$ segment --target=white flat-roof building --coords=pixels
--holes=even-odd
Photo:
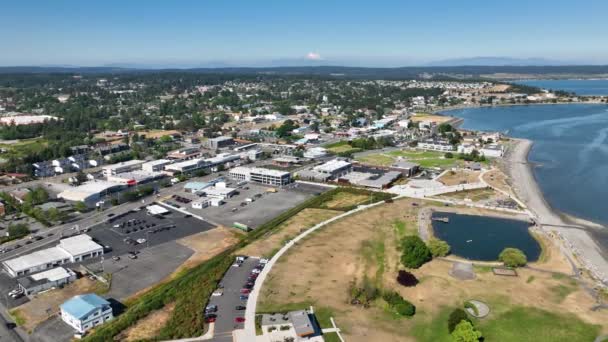
[[[132,171],[136,170],[141,169],[145,161],[141,160],[131,160],[129,161],[122,162],[115,164],[109,165],[102,167],[103,175],[107,177],[113,175],[119,174],[120,173]]]
[[[454,146],[446,142],[431,140],[425,140],[427,141],[422,141],[418,143],[417,147],[421,149],[439,151],[447,152],[455,150]]]
[[[174,162],[173,161],[168,159],[157,159],[159,160],[155,160],[147,162],[143,164],[142,165],[142,170],[149,172],[159,172],[163,170],[164,170],[165,166],[170,164]]]
[[[87,182],[75,187],[68,188],[57,195],[58,198],[62,198],[68,201],[78,202],[83,201],[87,206],[92,206],[104,196],[125,189],[128,185],[109,181],[96,180]]]
[[[200,159],[194,159],[176,163],[167,165],[165,166],[165,170],[171,172],[175,172],[186,173],[202,169],[208,166],[208,163],[204,159],[198,158]]]
[[[163,215],[169,213],[169,210],[157,204],[153,204],[146,207],[148,214],[153,215]]]
[[[499,158],[503,156],[504,152],[504,147],[501,145],[495,144],[491,144],[493,145],[487,145],[480,149],[480,153],[486,157]]]
[[[344,160],[334,159],[322,164],[317,166],[312,169],[315,171],[324,174],[329,175],[332,177],[339,177],[351,171],[352,169],[352,164]]]
[[[229,175],[232,179],[239,181],[252,181],[264,184],[278,186],[282,186],[291,183],[291,175],[289,172],[255,167],[236,167],[230,170]]]
[[[53,268],[62,264],[78,262],[103,255],[103,246],[100,245],[93,241],[91,237],[85,234],[81,234],[76,236],[60,240],[59,245],[41,250],[2,262],[3,267],[11,277],[22,276]]]
[[[72,270],[60,267],[59,267],[24,277],[17,280],[19,288],[27,295],[33,295],[43,291],[70,283],[77,279],[76,275]]]

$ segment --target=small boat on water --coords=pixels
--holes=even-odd
[[[469,243],[473,241],[474,240],[468,240],[465,242]]]

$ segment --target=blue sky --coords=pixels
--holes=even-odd
[[[114,63],[160,65],[270,65],[300,63],[313,59],[310,63],[379,66],[414,65],[445,59],[481,56],[505,56],[519,58],[545,58],[555,60],[596,63],[608,63],[608,19],[608,1],[515,0],[505,1],[450,0],[420,1],[342,1],[292,0],[274,1],[252,0],[199,1],[111,0],[87,1],[80,0],[20,1],[2,0],[0,15],[0,65],[101,65]]]

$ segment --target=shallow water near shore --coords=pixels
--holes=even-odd
[[[443,113],[463,118],[464,122],[461,128],[477,130],[499,131],[514,137],[529,139],[534,142],[528,158],[537,166],[533,168],[534,175],[547,202],[554,208],[564,213],[608,226],[608,129],[608,105],[574,104],[564,105],[543,105],[471,108],[448,111]],[[602,246],[608,246],[608,238],[603,237]]]
[[[501,251],[505,248],[510,247],[517,248],[523,251],[530,262],[538,260],[541,250],[540,246],[528,231],[529,223],[525,221],[501,218],[450,213],[434,212],[432,218],[448,218],[450,222],[433,221],[433,230],[436,237],[447,242],[450,246],[452,254],[471,260],[486,261],[496,261]]]

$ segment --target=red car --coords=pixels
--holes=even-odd
[[[216,321],[216,317],[207,317],[206,319],[205,317],[205,322],[207,323],[211,323]]]
[[[245,322],[245,318],[243,317],[236,317],[235,319],[235,323],[241,323]]]
[[[244,294],[248,294],[252,291],[250,289],[244,288],[240,290],[240,293]]]

